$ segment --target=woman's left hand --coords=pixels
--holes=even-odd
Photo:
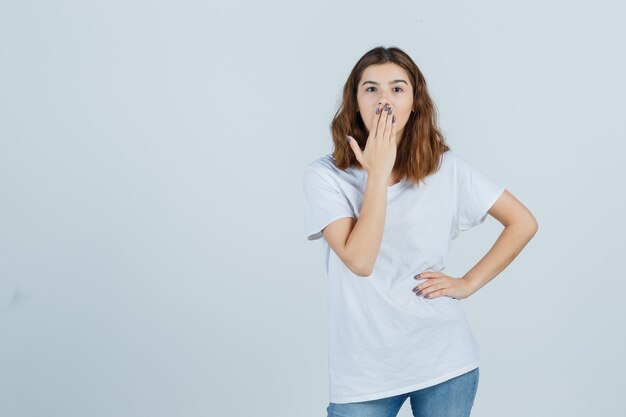
[[[414,288],[413,291],[417,296],[422,296],[429,299],[445,296],[456,299],[463,299],[468,297],[474,292],[468,281],[464,278],[453,278],[441,272],[423,272],[413,278],[417,279],[428,279],[427,281],[423,282]]]

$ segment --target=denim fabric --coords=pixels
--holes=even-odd
[[[327,410],[327,417],[396,417],[406,398],[410,398],[411,409],[414,417],[469,417],[476,395],[479,378],[479,367],[473,370],[433,386],[407,393],[381,399],[359,402],[341,404],[329,403]]]

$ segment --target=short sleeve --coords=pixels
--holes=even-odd
[[[323,236],[322,231],[327,225],[338,219],[346,217],[356,217],[347,197],[341,191],[337,185],[330,180],[325,178],[311,167],[307,166],[304,170],[303,175],[303,210],[306,236],[308,240],[316,240]]]
[[[461,233],[470,229],[484,222],[487,216],[489,210],[500,196],[506,189],[504,185],[488,176],[482,171],[468,161],[456,155],[455,162],[455,193],[454,214],[452,236],[454,239]]]

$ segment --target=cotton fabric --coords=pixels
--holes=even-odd
[[[371,275],[362,278],[348,269],[323,238],[322,230],[333,221],[346,217],[359,218],[367,177],[366,170],[353,167],[342,170],[337,167],[331,153],[308,163],[303,170],[303,212],[306,238],[311,241],[320,239],[323,245],[328,294],[329,401],[336,404],[373,400],[410,392],[441,383],[479,367],[480,354],[478,345],[470,328],[460,300],[445,296],[429,299],[414,295],[412,289],[427,279],[414,280],[414,275],[426,271],[443,271],[452,241],[462,233],[484,222],[488,211],[505,189],[504,185],[492,179],[467,160],[450,150],[442,154],[440,167],[418,186],[405,180],[387,188],[387,210],[381,247]]]

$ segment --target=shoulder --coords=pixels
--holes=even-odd
[[[307,163],[304,167],[302,173],[302,178],[305,188],[312,186],[320,186],[325,183],[331,183],[331,176],[333,161],[332,154],[328,154],[315,159]]]
[[[304,178],[311,177],[322,178],[328,181],[335,181],[344,174],[335,164],[335,160],[331,153],[315,159],[306,164],[303,171]]]
[[[452,179],[457,183],[459,179],[463,179],[473,176],[477,169],[469,160],[456,152],[451,150],[448,150],[441,154],[441,163],[438,172],[442,177]]]
[[[451,150],[448,150],[442,154],[443,161],[441,165],[446,164],[453,172],[457,172],[459,170],[464,170],[471,169],[473,166],[470,161],[465,158],[456,152]]]
[[[311,161],[305,165],[304,170],[307,171],[316,171],[318,172],[331,169],[335,166],[334,161],[332,154],[329,154],[322,156]]]
[[[448,164],[448,165],[457,163],[461,158],[456,152],[450,149],[442,153],[442,164]]]
[[[337,166],[336,161],[332,154],[328,154],[307,163],[303,171],[305,185],[321,186],[328,189],[329,188],[342,193],[348,193],[353,189],[360,189],[365,187],[366,172],[353,166],[351,166],[345,169],[341,169]]]
[[[451,150],[447,150],[440,155],[440,160],[435,171],[439,175],[449,175],[449,173],[453,172],[455,168],[458,158],[457,154]]]

